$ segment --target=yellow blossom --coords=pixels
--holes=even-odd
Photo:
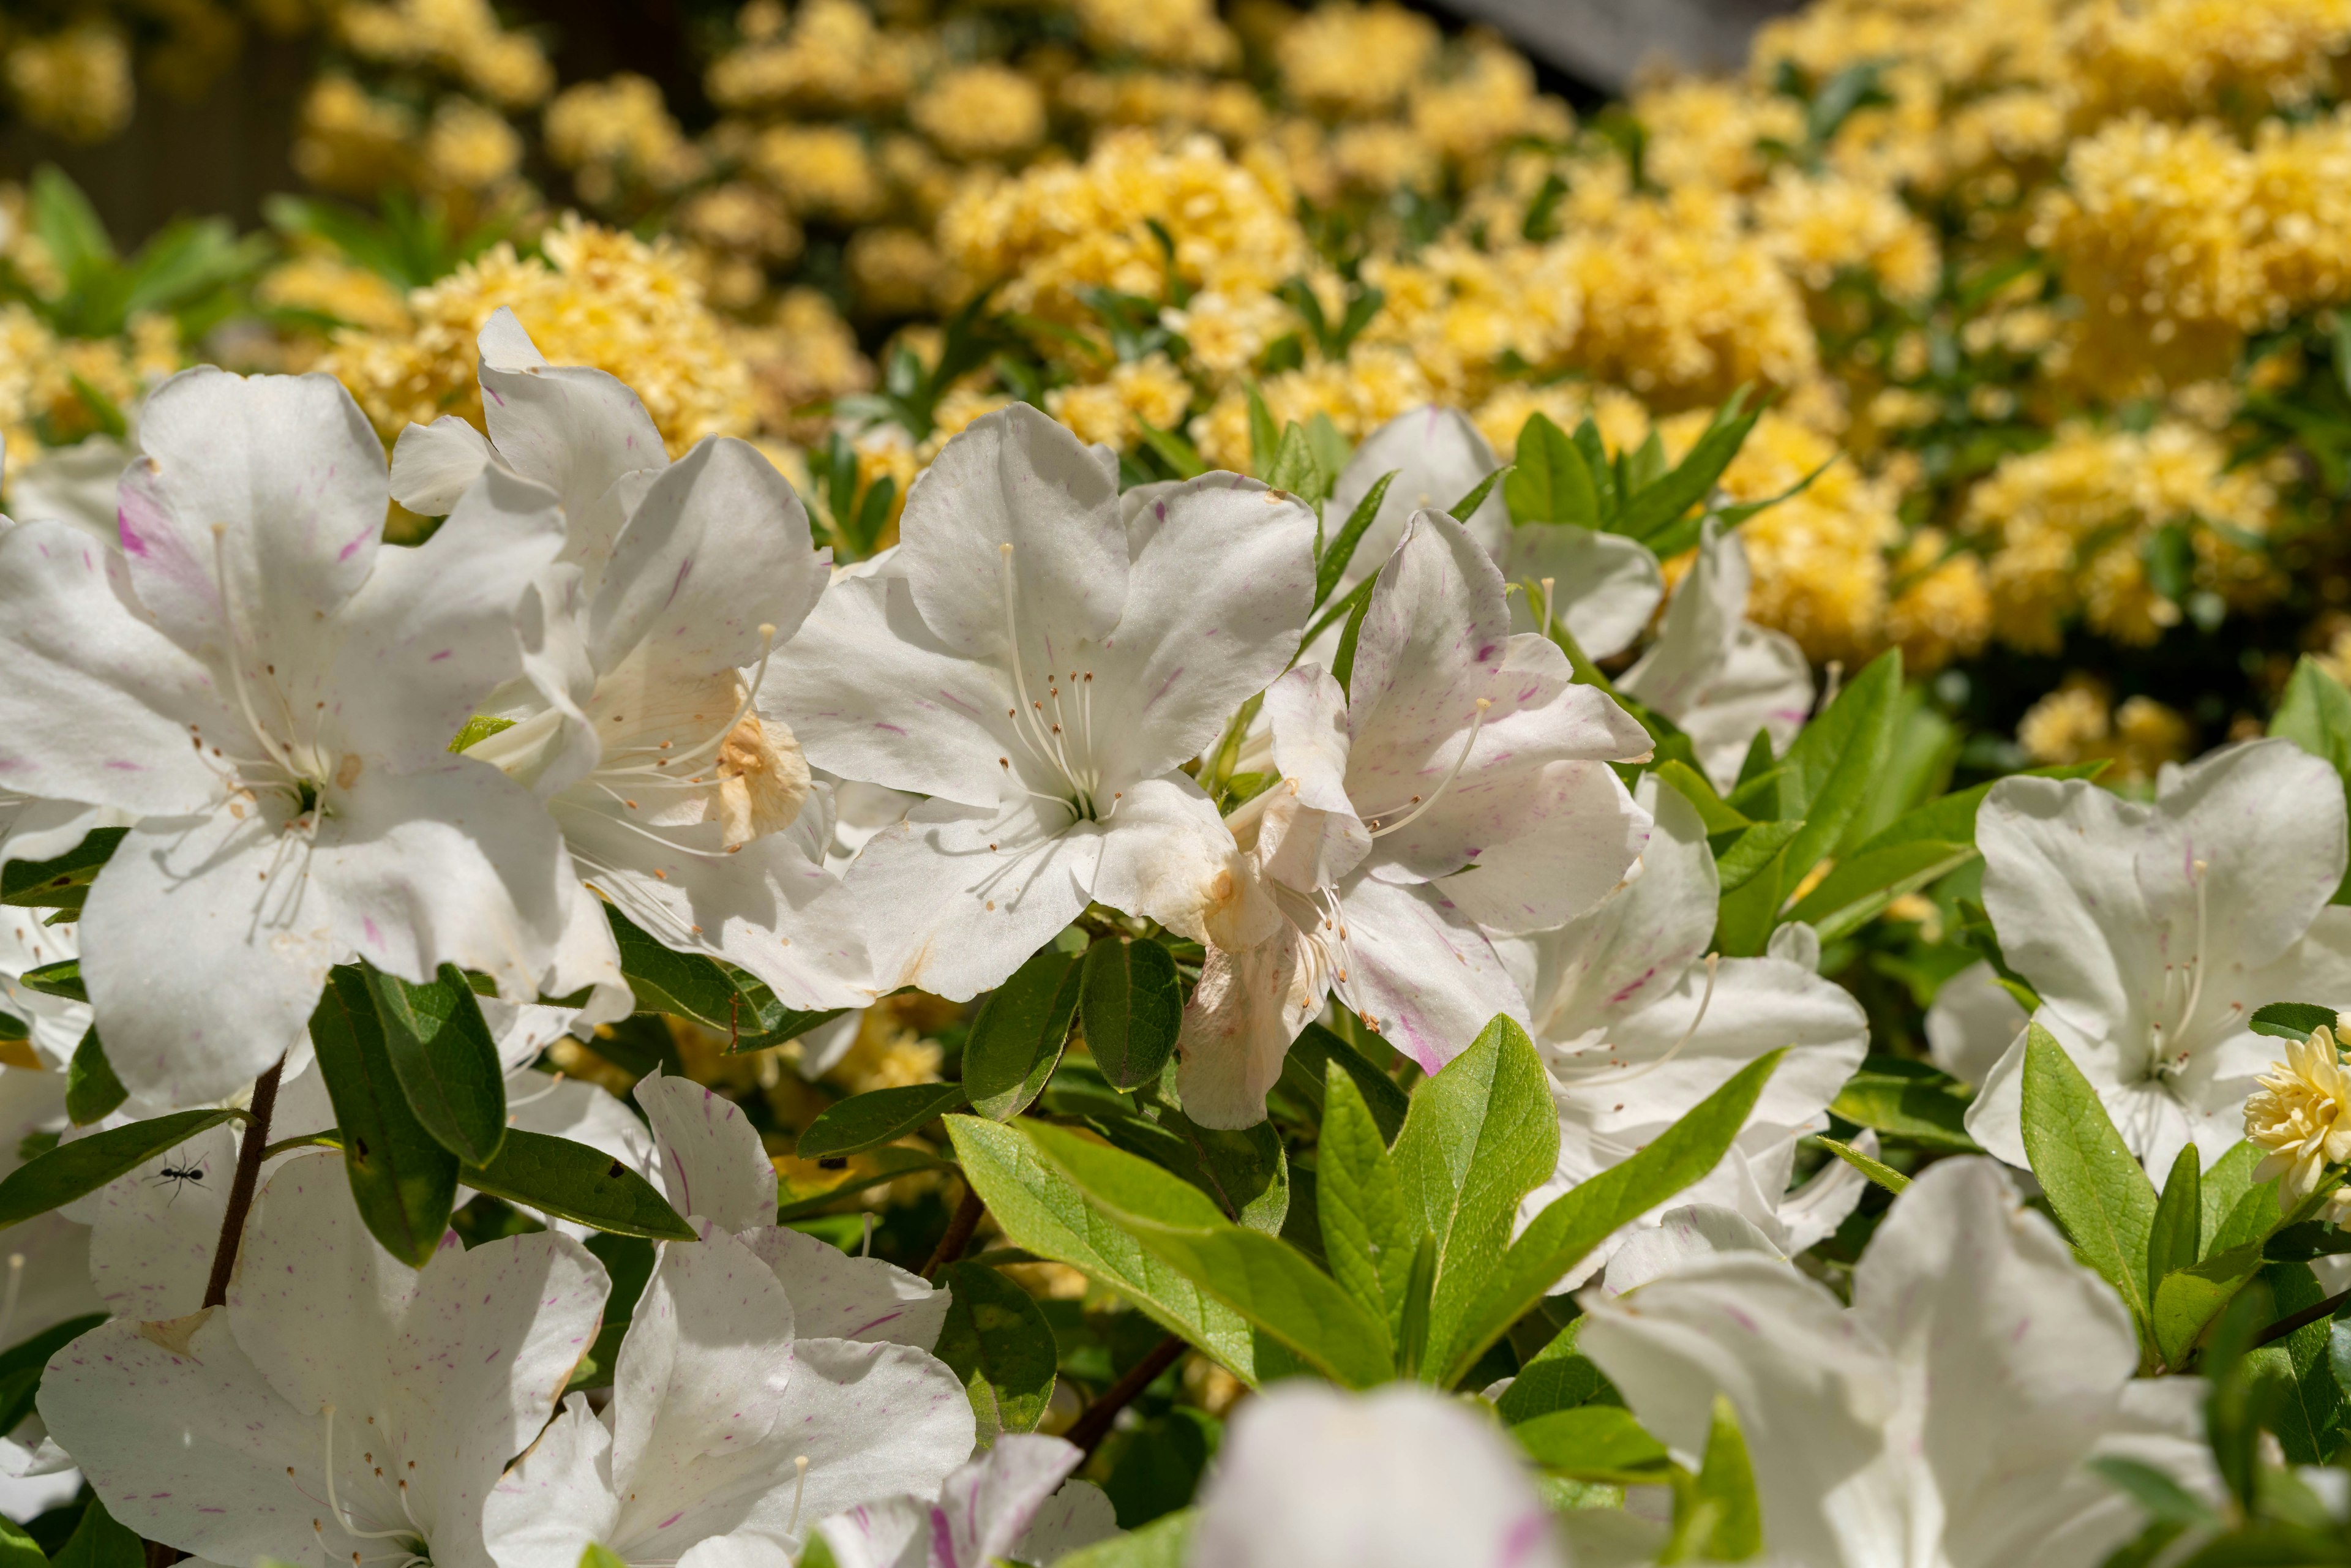
[[[1275,51],[1285,88],[1294,98],[1319,112],[1338,116],[1366,116],[1395,108],[1439,40],[1436,26],[1426,17],[1384,0],[1365,7],[1343,0],[1328,0],[1284,31]]]
[[[2351,1076],[2346,1076],[2332,1029],[2323,1025],[2304,1040],[2290,1043],[2283,1062],[2273,1062],[2244,1105],[2245,1135],[2264,1152],[2252,1175],[2256,1182],[2280,1176],[2280,1203],[2290,1211],[2315,1191],[2329,1167],[2351,1158]]]
[[[29,122],[72,141],[100,141],[119,131],[130,120],[134,96],[129,47],[121,33],[112,26],[92,20],[47,36],[20,38],[5,47],[5,81],[20,112]]]
[[[1008,158],[1029,151],[1043,139],[1047,122],[1044,98],[1035,84],[1019,73],[998,65],[981,64],[959,68],[938,76],[914,99],[909,113],[914,124],[944,152],[959,158]]]

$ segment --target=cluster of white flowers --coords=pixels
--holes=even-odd
[[[589,1145],[656,1187],[684,1221],[627,1301],[576,1223],[396,1258],[319,1139],[349,1111],[308,1032],[337,965],[423,984],[466,971],[517,1091],[548,1044],[633,1010],[612,914],[674,952],[725,960],[802,1013],[861,1008],[905,987],[963,1001],[998,987],[1096,905],[1197,952],[1167,1094],[1200,1129],[1252,1127],[1310,1019],[1350,1014],[1434,1076],[1500,1017],[1534,1041],[1558,1121],[1556,1166],[1517,1202],[1516,1228],[1642,1153],[1750,1068],[1771,1071],[1718,1164],[1588,1249],[1552,1288],[1581,1312],[1578,1352],[1686,1469],[1735,1412],[1770,1552],[1802,1564],[2090,1563],[2138,1531],[2139,1506],[2086,1466],[2119,1455],[2217,1500],[2192,1379],[2143,1381],[2137,1321],[2001,1168],[2029,1166],[2028,1016],[2065,1051],[2148,1171],[2221,1157],[2249,1126],[2294,1203],[2342,1174],[2351,1108],[2325,1031],[2273,1073],[2252,1014],[2273,1001],[2351,1003],[2345,800],[2334,768],[2283,738],[2244,743],[2165,775],[2151,803],[2046,777],[1991,787],[1975,831],[2001,961],[1947,986],[1928,1029],[1984,1152],[1920,1171],[1836,1292],[1792,1262],[1855,1213],[1874,1143],[1796,1183],[1799,1150],[1864,1061],[1869,1025],[1799,921],[1741,957],[1715,952],[1724,880],[1708,815],[1802,731],[1815,694],[1801,652],[1743,618],[1748,570],[1736,531],[1708,517],[1670,598],[1656,555],[1624,535],[1508,517],[1490,448],[1458,412],[1410,412],[1359,448],[1324,507],[1228,472],[1120,491],[1116,457],[1022,403],[975,420],[913,485],[893,549],[835,570],[790,486],[753,446],[712,437],[673,464],[638,398],[603,372],[548,364],[504,311],[481,336],[482,430],[454,417],[406,432],[392,457],[336,382],[186,371],[147,402],[111,517],[28,519],[0,527],[0,862],[53,859],[103,828],[120,836],[70,925],[10,908],[0,972],[44,1071],[0,1072],[0,1148],[57,1128],[71,1063],[99,1040],[119,1105],[66,1140],[211,1106],[246,1107],[16,1229],[0,1341],[105,1313],[56,1354],[0,1464],[20,1477],[78,1470],[122,1525],[207,1562],[570,1568],[597,1547],[638,1568],[793,1563],[817,1537],[843,1568],[1051,1562],[1116,1533],[1071,1443],[1013,1432],[981,1448],[964,1381],[935,1354],[950,1292],[778,1224],[776,1169],[734,1104],[656,1071],[624,1103],[579,1082],[512,1095],[511,1125]],[[1248,1402],[1203,1492],[1186,1561],[1219,1567],[1686,1561],[1657,1504],[1557,1512],[1479,1406],[1407,1385],[1362,1396],[1295,1382]],[[845,782],[893,793],[898,814],[847,853],[832,799]],[[1651,768],[1654,732],[1612,689],[1689,738],[1688,790]],[[444,520],[420,549],[381,543],[387,500]],[[604,1325],[624,1323],[605,1385],[567,1392]],[[1326,540],[1385,486],[1343,571]],[[1576,674],[1649,641],[1611,689]],[[84,1000],[24,977],[77,960]]]

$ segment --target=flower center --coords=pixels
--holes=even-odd
[[[318,808],[319,793],[332,774],[347,769],[356,778],[359,758],[344,757],[340,768],[330,770],[314,732],[305,737],[271,664],[263,667],[269,678],[263,690],[276,708],[276,725],[264,721],[264,703],[258,702],[246,666],[246,641],[240,623],[242,617],[225,546],[226,524],[214,524],[212,529],[231,692],[251,735],[265,755],[258,759],[232,756],[214,745],[209,750],[235,772],[234,788],[238,790],[276,789],[295,799],[298,817],[307,816]],[[199,733],[196,743],[200,753],[207,748]]]
[[[381,1427],[373,1416],[367,1417],[362,1440],[371,1445],[360,1455],[368,1479],[393,1493],[405,1525],[383,1530],[360,1528],[345,1510],[338,1492],[335,1451],[336,1406],[331,1402],[321,1405],[324,1433],[322,1455],[328,1511],[346,1534],[360,1540],[386,1540],[395,1543],[396,1551],[369,1558],[355,1550],[349,1557],[355,1568],[366,1563],[395,1563],[399,1568],[430,1568],[430,1547],[410,1505],[409,1472],[416,1469],[413,1459],[403,1466],[388,1455],[381,1464],[374,1448],[385,1441]],[[323,1521],[314,1518],[312,1523],[323,1556],[332,1563],[324,1542]],[[395,1473],[387,1478],[386,1465],[390,1463]],[[287,1468],[289,1479],[296,1475],[292,1467]]]
[[[2192,861],[2190,878],[2196,898],[2193,948],[2182,961],[2165,960],[2151,1004],[2149,1078],[2170,1078],[2183,1071],[2193,1054],[2185,1043],[2190,1025],[2198,1013],[2206,977],[2205,957],[2208,932],[2207,860]]]
[[[1017,739],[1039,764],[1063,784],[1063,793],[1054,794],[1030,789],[1031,796],[1061,805],[1072,812],[1074,821],[1107,820],[1115,810],[1122,792],[1113,792],[1106,810],[1099,807],[1102,779],[1092,754],[1092,696],[1094,676],[1092,670],[1071,670],[1065,683],[1050,670],[1045,674],[1045,698],[1032,698],[1026,679],[1018,620],[1014,544],[1000,544],[999,578],[1007,641],[1006,654],[1017,705],[1008,711]]]

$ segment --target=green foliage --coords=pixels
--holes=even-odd
[[[1164,945],[1152,940],[1114,937],[1094,943],[1083,956],[1079,1001],[1081,1023],[1092,1058],[1113,1088],[1128,1091],[1157,1079],[1176,1045],[1184,1000],[1174,960]]]
[[[95,1191],[212,1127],[244,1117],[245,1112],[226,1109],[197,1109],[137,1122],[59,1145],[26,1161],[0,1182],[0,1229],[17,1224]]]
[[[459,1159],[428,1131],[411,1107],[391,1058],[370,981],[355,966],[339,966],[332,971],[310,1021],[310,1031],[319,1067],[341,1133],[346,1172],[357,1207],[371,1235],[399,1260],[419,1270],[429,1260],[446,1226],[458,1184]]]
[[[2147,1260],[2158,1198],[2151,1183],[2126,1145],[2095,1092],[2056,1040],[2036,1022],[2028,1035],[2022,1093],[2022,1137],[2033,1172],[2083,1260],[2118,1291],[2145,1337],[2152,1311],[2147,1282]]]
[[[23,302],[62,336],[84,339],[111,338],[121,333],[133,315],[171,314],[199,333],[225,317],[233,303],[231,289],[261,267],[271,253],[267,241],[256,235],[239,240],[225,218],[177,219],[162,227],[132,258],[121,257],[88,197],[53,164],[36,169],[29,185],[26,219],[63,276],[63,289],[52,296],[32,288],[10,268],[0,268],[0,295]],[[92,407],[101,425],[111,422],[120,435],[120,412]]]
[[[496,1156],[484,1164],[463,1166],[464,1184],[514,1204],[604,1230],[657,1240],[694,1240],[697,1234],[650,1183],[618,1159],[574,1140],[510,1128]]]
[[[1058,1351],[1052,1330],[1033,1297],[990,1267],[967,1261],[950,1266],[941,1281],[951,1291],[952,1300],[935,1352],[963,1381],[973,1406],[981,1447],[990,1447],[1000,1434],[1033,1431],[1044,1413],[1055,1385]]]
[[[56,857],[42,861],[11,860],[0,865],[0,904],[78,912],[84,904],[89,886],[128,831],[126,828],[100,828],[91,831],[75,847]]]
[[[998,1121],[1009,1120],[1032,1103],[1060,1064],[1078,1005],[1080,973],[1078,959],[1050,946],[1032,956],[981,1004],[963,1052],[962,1082],[974,1109]]]
[[[613,905],[603,906],[620,955],[622,968],[641,1011],[671,1013],[727,1034],[732,1051],[749,1051],[781,1044],[841,1015],[841,1009],[807,1013],[784,1007],[764,983],[732,966],[702,955],[677,952],[648,936]]]
[[[68,1120],[78,1127],[92,1124],[117,1110],[128,1098],[128,1090],[120,1083],[107,1059],[99,1036],[94,1026],[86,1030],[67,1067],[66,1108]]]
[[[53,1561],[53,1568],[144,1568],[145,1550],[139,1535],[113,1519],[100,1500],[91,1498],[73,1534]]]
[[[847,1156],[893,1142],[967,1102],[965,1088],[961,1083],[921,1083],[874,1090],[837,1102],[819,1115],[801,1134],[795,1153],[803,1160]]]
[[[367,967],[365,970],[382,1030],[385,1051],[402,1092],[419,1124],[449,1152],[469,1165],[486,1165],[496,1155],[507,1132],[507,1106],[502,1067],[496,1044],[465,975],[454,965],[444,965],[434,983],[420,987]]]

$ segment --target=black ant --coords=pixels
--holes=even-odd
[[[177,1166],[165,1163],[155,1180],[172,1183],[175,1188],[169,1203],[176,1203],[177,1197],[187,1183],[193,1182],[201,1185],[206,1174],[201,1165],[185,1165]]]

